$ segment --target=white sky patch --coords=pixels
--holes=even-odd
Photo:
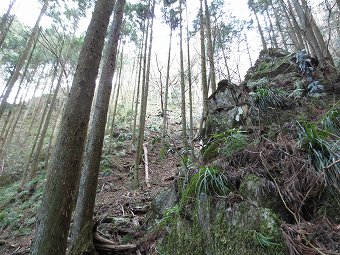
[[[160,8],[161,4],[159,4],[154,25],[153,56],[154,59],[156,53],[160,63],[164,66],[163,71],[165,74],[166,66],[166,62],[168,50],[169,38],[169,27],[162,22],[162,15],[160,12]],[[17,0],[12,9],[11,14],[15,14],[21,22],[28,26],[33,27],[40,12],[42,5],[36,0]],[[251,17],[247,4],[247,0],[226,0],[225,11],[228,14],[234,15],[239,19],[249,20]],[[250,65],[248,56],[245,53],[244,45],[241,45],[238,53],[238,48],[232,49],[233,55],[229,61],[233,64],[238,63],[242,78]],[[259,40],[258,35],[253,31],[248,32],[248,41],[250,45],[253,62],[256,60],[259,50]],[[188,7],[189,26],[191,26],[192,20],[196,17],[199,7],[199,1],[195,0],[187,0]],[[172,57],[176,56],[179,60],[179,38],[178,40],[179,27],[173,32],[173,44]],[[88,10],[88,14],[86,18],[82,18],[80,21],[78,34],[82,34],[86,30],[92,15],[92,10]],[[191,51],[192,56],[200,51],[198,36],[197,38],[192,40]],[[6,11],[11,0],[0,0],[0,15],[3,15]],[[185,59],[186,57],[186,20],[183,21],[183,44]],[[44,27],[50,27],[51,23],[51,18],[44,16],[40,24]],[[178,61],[175,61],[172,66],[173,72],[178,72]],[[0,78],[0,92],[5,83]],[[153,72],[157,74],[157,69],[155,64],[153,64]],[[186,15],[184,10],[183,14],[183,18],[186,19]],[[131,2],[136,3],[136,0],[131,0],[127,2]]]

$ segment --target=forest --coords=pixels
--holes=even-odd
[[[0,0],[0,254],[65,255],[153,254],[200,255],[333,255],[340,254],[340,31],[340,0],[121,0]]]

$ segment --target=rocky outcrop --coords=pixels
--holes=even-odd
[[[204,143],[201,160],[203,167],[198,167],[189,174],[188,181],[179,183],[179,203],[163,213],[163,217],[166,233],[159,245],[159,249],[162,254],[228,255],[271,254],[281,255],[328,254],[336,254],[340,252],[339,216],[340,202],[338,198],[340,193],[339,168],[338,157],[340,149],[337,140],[337,131],[340,127],[339,106],[333,102],[339,102],[339,96],[333,91],[321,91],[310,89],[304,75],[300,73],[296,62],[291,59],[296,55],[279,49],[270,49],[261,52],[255,66],[249,70],[243,83],[237,86],[226,80],[220,82],[218,88],[208,99],[208,111],[201,136]],[[324,131],[320,125],[327,119],[336,127],[335,131]],[[331,151],[323,154],[326,150],[325,144],[331,145]],[[314,141],[327,138],[324,143],[318,144]],[[161,196],[161,202],[167,196],[174,197],[170,194]],[[320,157],[325,157],[327,163],[322,163]],[[220,194],[219,190],[229,190],[224,194]],[[313,142],[316,147],[308,148]]]
[[[203,140],[204,141],[208,141],[211,134],[218,133],[222,132],[227,129],[242,125],[244,123],[246,115],[249,107],[245,104],[245,93],[242,86],[238,86],[226,80],[223,80],[218,83],[218,87],[216,91],[208,98],[208,112],[205,121],[205,125],[201,135]]]
[[[294,56],[294,54],[290,53],[279,48],[269,48],[271,49],[262,50],[260,53],[258,58],[253,67],[249,69],[245,77],[245,80],[256,80],[265,77],[270,79],[282,74],[291,73],[297,71],[297,67],[291,60]]]

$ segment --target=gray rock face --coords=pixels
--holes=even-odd
[[[218,87],[216,91],[208,98],[208,114],[210,113],[214,113],[215,111],[224,110],[228,110],[234,108],[238,103],[239,99],[241,95],[241,90],[239,86],[237,86],[226,80],[223,80],[218,83]]]
[[[203,141],[207,141],[210,134],[222,132],[226,130],[233,127],[240,126],[244,120],[245,114],[248,108],[244,105],[244,93],[241,86],[238,86],[226,80],[223,80],[219,82],[217,90],[208,98],[208,113],[206,117],[204,131],[203,129],[202,135]]]
[[[273,78],[280,74],[284,74],[297,71],[295,63],[291,61],[294,55],[282,49],[277,48],[273,48],[261,51],[258,59],[255,64],[247,73],[245,80],[252,79],[260,79],[264,77]]]
[[[175,206],[178,201],[178,196],[175,183],[170,187],[170,188],[162,192],[153,200],[151,208],[153,212],[157,214],[162,216],[165,212],[166,210]]]

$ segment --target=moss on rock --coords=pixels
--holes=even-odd
[[[206,237],[206,232],[203,228],[199,220],[196,211],[193,222],[178,218],[174,220],[170,227],[169,233],[163,240],[161,247],[162,254],[176,254],[181,255],[186,254],[205,255],[208,251],[203,247],[209,247],[209,253],[216,255],[235,255],[233,254],[246,255],[260,254],[265,255],[274,255],[285,254],[285,245],[283,244],[280,226],[278,218],[274,212],[267,208],[259,208],[246,201],[242,202],[231,207],[227,207],[223,200],[220,200],[216,206],[210,208],[210,213],[216,215],[216,217],[210,217],[214,222],[210,222],[209,238]],[[261,238],[271,242],[262,242]]]
[[[215,158],[219,155],[219,148],[222,142],[220,141],[213,141],[213,142],[205,147],[202,154],[203,156],[203,161],[205,161],[205,162]]]

